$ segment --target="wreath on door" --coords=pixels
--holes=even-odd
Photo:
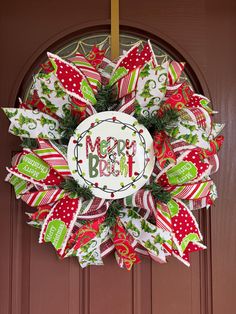
[[[189,253],[204,249],[201,232],[192,211],[211,206],[217,197],[216,188],[210,176],[218,170],[219,163],[217,153],[223,142],[223,136],[218,136],[224,125],[212,122],[213,111],[207,98],[194,92],[188,81],[180,82],[179,78],[184,68],[184,63],[174,61],[158,64],[149,41],[142,49],[138,43],[114,62],[107,59],[104,51],[95,46],[86,56],[79,53],[70,58],[65,59],[48,52],[48,60],[34,78],[33,92],[28,100],[19,103],[19,108],[2,108],[10,121],[9,132],[21,138],[23,150],[13,157],[6,179],[14,188],[17,197],[34,208],[34,212],[28,213],[29,224],[40,229],[39,243],[51,242],[57,253],[62,258],[76,256],[82,267],[103,264],[102,258],[113,251],[119,266],[130,270],[134,264],[140,262],[139,254],[144,254],[161,263],[165,263],[168,256],[172,255],[189,266]]]

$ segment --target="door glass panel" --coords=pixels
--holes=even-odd
[[[63,58],[68,58],[74,56],[78,52],[82,53],[85,55],[90,51],[95,44],[101,49],[106,50],[106,57],[110,59],[110,46],[111,38],[110,34],[104,32],[99,34],[81,37],[77,39],[70,41],[61,48],[51,52],[57,54]],[[135,43],[140,42],[142,47],[146,42],[146,40],[130,34],[122,34],[121,32],[120,37],[120,55],[125,51],[129,50]],[[158,63],[161,64],[167,61],[172,61],[173,57],[157,45],[152,42],[152,46],[157,59]],[[33,81],[29,85],[23,98],[24,102],[29,96],[32,92]],[[185,72],[183,71],[180,78],[180,82],[186,80],[187,80],[191,86],[191,83]],[[46,53],[45,55],[45,62],[46,60]]]

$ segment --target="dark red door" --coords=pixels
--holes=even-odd
[[[21,202],[17,201],[8,184],[2,183],[6,174],[5,166],[10,163],[11,156],[17,148],[19,143],[17,138],[7,133],[8,120],[1,114],[1,217],[0,221],[1,243],[1,270],[0,314],[101,314],[106,313],[119,314],[170,314],[174,313],[189,314],[230,314],[234,312],[236,250],[234,241],[236,236],[235,185],[235,165],[234,160],[236,123],[235,88],[235,54],[236,6],[234,1],[193,0],[183,1],[130,1],[120,0],[120,17],[123,32],[153,39],[157,44],[164,45],[167,51],[178,58],[182,56],[190,65],[186,71],[196,89],[211,98],[215,110],[219,110],[218,120],[226,123],[225,133],[226,139],[221,155],[221,168],[219,174],[214,177],[218,184],[219,196],[216,206],[208,211],[203,210],[197,215],[209,250],[193,255],[190,269],[172,258],[167,265],[156,264],[147,258],[130,273],[118,268],[112,255],[106,258],[104,267],[92,267],[82,271],[75,259],[59,261],[49,245],[38,245],[38,231],[26,225],[26,218],[24,212],[28,210]],[[1,13],[1,106],[17,106],[17,96],[24,96],[32,74],[45,51],[55,49],[80,36],[105,31],[110,22],[110,1],[36,1],[21,0],[3,2]]]

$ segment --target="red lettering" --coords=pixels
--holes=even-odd
[[[129,156],[135,156],[136,154],[136,142],[135,140],[130,143],[130,140],[128,139],[126,139],[126,155]],[[132,153],[130,155],[129,150],[132,149]]]
[[[127,164],[128,162],[129,173],[129,177],[132,177],[133,173],[133,163],[134,165],[133,157],[132,156],[128,156],[128,160]]]
[[[110,171],[109,170],[108,164],[106,160],[100,160],[99,163],[99,169],[100,177],[105,176],[110,176],[110,175],[109,171],[107,174],[105,171],[106,170]]]
[[[86,156],[88,159],[88,156],[90,152],[90,151],[94,153],[95,150],[97,150],[97,154],[99,157],[100,158],[106,158],[107,155],[106,154],[102,155],[100,149],[101,138],[99,137],[96,138],[94,145],[93,145],[91,137],[89,136],[90,135],[86,136]]]

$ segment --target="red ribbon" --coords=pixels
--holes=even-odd
[[[134,249],[131,245],[129,238],[129,236],[121,223],[119,218],[117,218],[117,222],[114,228],[113,232],[114,236],[113,237],[113,241],[118,257],[118,263],[121,267],[123,263],[127,269],[131,271],[132,265],[140,262],[140,261]]]
[[[166,164],[167,160],[168,161],[171,163],[175,163],[176,161],[176,157],[171,145],[169,138],[164,131],[162,131],[158,133],[156,132],[154,135],[154,143],[153,141],[154,152],[157,159],[161,168],[164,168]]]

